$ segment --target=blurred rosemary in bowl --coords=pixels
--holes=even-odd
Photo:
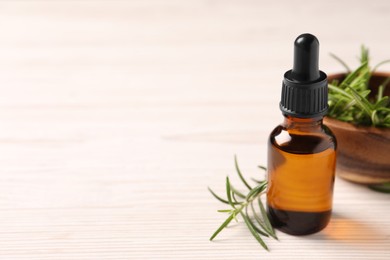
[[[375,95],[370,95],[373,88],[370,84],[370,79],[379,66],[390,61],[386,60],[378,64],[371,70],[370,65],[369,52],[367,48],[362,45],[360,59],[360,66],[352,72],[346,63],[336,56],[332,54],[332,56],[342,64],[346,68],[347,72],[345,77],[342,81],[335,79],[328,84],[329,89],[328,98],[329,109],[328,116],[335,119],[359,125],[382,127],[390,127],[390,109],[389,96],[384,95],[385,88],[390,81],[390,78],[385,79],[379,86],[374,86],[377,90]]]

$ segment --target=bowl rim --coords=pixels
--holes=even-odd
[[[343,121],[327,116],[324,119],[325,126],[326,125],[332,127],[333,127],[347,131],[352,131],[364,133],[376,133],[382,135],[390,135],[390,128],[375,127],[373,126],[356,125],[348,122]]]

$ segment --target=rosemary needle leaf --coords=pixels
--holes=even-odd
[[[378,108],[382,107],[386,107],[389,101],[389,96],[384,96],[386,97],[383,97],[379,100],[377,102],[374,107],[375,109]]]
[[[373,67],[372,72],[375,72],[378,68],[379,67],[382,65],[390,62],[390,60],[385,60],[381,62],[374,66],[374,69]]]
[[[212,189],[208,187],[208,189],[213,196],[218,200],[222,202],[223,203],[228,204],[230,203],[226,200],[220,197],[212,190],[210,190]],[[240,203],[236,203],[234,204],[238,204]]]
[[[232,210],[230,209],[226,209],[224,210],[218,210],[218,212],[225,213],[231,213]]]
[[[255,231],[261,235],[266,236],[264,237],[269,237],[269,235],[258,228],[252,221],[248,215],[247,218],[248,216],[248,220],[252,226]]]
[[[379,86],[378,89],[377,99],[377,103],[382,99],[384,91],[384,87],[385,85],[383,84]]]
[[[253,214],[254,217],[256,221],[264,231],[265,231],[270,235],[272,236],[272,234],[267,228],[264,223],[264,222],[259,216],[256,212],[253,205],[253,200],[250,204]]]
[[[248,207],[245,208],[245,213],[248,218],[248,220],[252,226],[256,231],[257,232],[261,235],[268,237],[270,236],[268,234],[264,232],[255,225],[251,219],[248,213]],[[254,214],[255,216],[255,213]]]
[[[369,59],[369,52],[368,48],[366,48],[363,44],[361,47],[361,55],[360,59],[361,63],[365,63],[364,62],[368,63]]]
[[[240,213],[244,220],[249,230],[258,242],[259,242],[262,247],[268,251],[269,251],[268,247],[267,246],[261,238],[259,234],[256,231],[251,224],[250,220],[248,218],[244,213],[240,212]]]
[[[376,126],[378,123],[379,125],[379,120],[377,114],[377,110],[373,110],[375,111],[372,111],[371,116],[371,120],[373,125]]]
[[[228,201],[229,204],[234,208],[235,208],[234,203],[232,199],[232,197],[230,185],[229,177],[226,177],[226,190]]]
[[[352,93],[351,93],[354,97],[357,103],[365,113],[369,116],[371,116],[371,104],[357,92],[357,91],[350,87],[349,89],[353,90],[352,91]],[[366,101],[368,102],[363,102]]]
[[[383,91],[385,89],[390,81],[390,77],[387,77],[383,82],[381,85],[383,85]]]
[[[258,198],[258,202],[262,217],[264,221],[265,226],[269,232],[271,236],[277,239],[275,232],[268,218],[268,216],[261,200],[261,198]]]
[[[238,174],[241,180],[244,184],[249,190],[252,190],[252,187],[247,183],[242,174],[239,168],[237,160],[237,156],[236,155],[234,156],[235,162],[235,167]]]
[[[258,168],[263,170],[266,171],[267,171],[267,168],[263,166],[259,165]]]
[[[232,193],[232,197],[235,203],[240,204],[235,197],[235,193]],[[237,223],[238,221],[238,219],[236,217],[236,212],[237,211],[233,210],[233,218],[234,218]]]
[[[235,193],[238,197],[242,198],[245,198],[246,196],[236,189],[230,184],[230,187],[233,193],[233,196]]]
[[[353,97],[348,93],[344,90],[340,88],[337,86],[330,84],[328,84],[328,88],[333,91],[338,93],[350,99],[353,99]]]
[[[232,192],[232,198],[235,203],[242,204],[240,203],[239,203],[235,196],[235,194],[236,193]]]
[[[254,178],[252,178],[250,179],[258,184],[264,183],[265,181],[266,180],[261,181]]]
[[[232,213],[223,223],[214,233],[210,238],[210,241],[212,241],[226,226],[231,222],[234,217],[234,213]]]
[[[383,111],[387,111],[385,112],[390,113],[390,108],[383,107],[379,107],[379,108],[376,109],[378,110]],[[386,121],[386,120],[390,119],[390,114],[387,114],[387,115],[384,120]]]
[[[362,74],[363,71],[368,69],[367,66],[368,65],[367,62],[363,62],[356,70],[349,74],[348,75],[343,81],[340,86],[341,88],[345,88],[347,86],[360,74]]]
[[[334,54],[332,53],[330,53],[330,56],[339,62],[347,71],[347,73],[351,73],[349,72],[351,71],[348,65],[340,58]]]

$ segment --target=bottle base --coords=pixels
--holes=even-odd
[[[285,233],[299,236],[312,234],[320,231],[326,227],[330,220],[331,214],[331,210],[327,211],[319,212],[309,212],[289,211],[277,209],[268,206],[268,213],[272,226]]]

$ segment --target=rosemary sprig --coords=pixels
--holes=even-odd
[[[245,179],[238,165],[237,156],[234,157],[236,171],[240,179],[248,189],[248,193],[245,195],[231,185],[229,177],[226,177],[226,199],[222,198],[215,193],[212,189],[208,188],[211,194],[219,201],[230,206],[230,209],[226,209],[218,210],[218,212],[227,213],[229,214],[228,218],[224,221],[220,227],[214,232],[210,238],[212,240],[225,228],[226,228],[233,219],[237,220],[237,216],[240,215],[244,221],[248,229],[254,237],[265,250],[269,250],[262,237],[271,237],[277,240],[277,237],[268,217],[265,208],[261,199],[261,195],[264,194],[267,186],[267,181],[253,180],[257,184],[253,189]],[[254,206],[254,202],[258,202],[259,214],[256,210]],[[259,166],[260,169],[265,170],[267,169],[263,166]],[[236,195],[240,199],[236,200]],[[252,210],[250,213],[248,209]]]
[[[335,80],[328,85],[329,89],[329,109],[328,116],[339,120],[361,125],[370,125],[378,127],[390,127],[390,104],[388,96],[383,96],[384,90],[390,80],[390,78],[386,79],[378,88],[378,93],[375,98],[369,96],[371,91],[369,88],[369,82],[373,72],[381,65],[390,61],[390,60],[386,60],[376,65],[372,71],[370,68],[369,62],[370,62],[368,49],[363,46],[361,47],[360,66],[352,72],[343,60],[332,54],[330,55],[343,65],[347,70],[347,77],[341,82]]]

